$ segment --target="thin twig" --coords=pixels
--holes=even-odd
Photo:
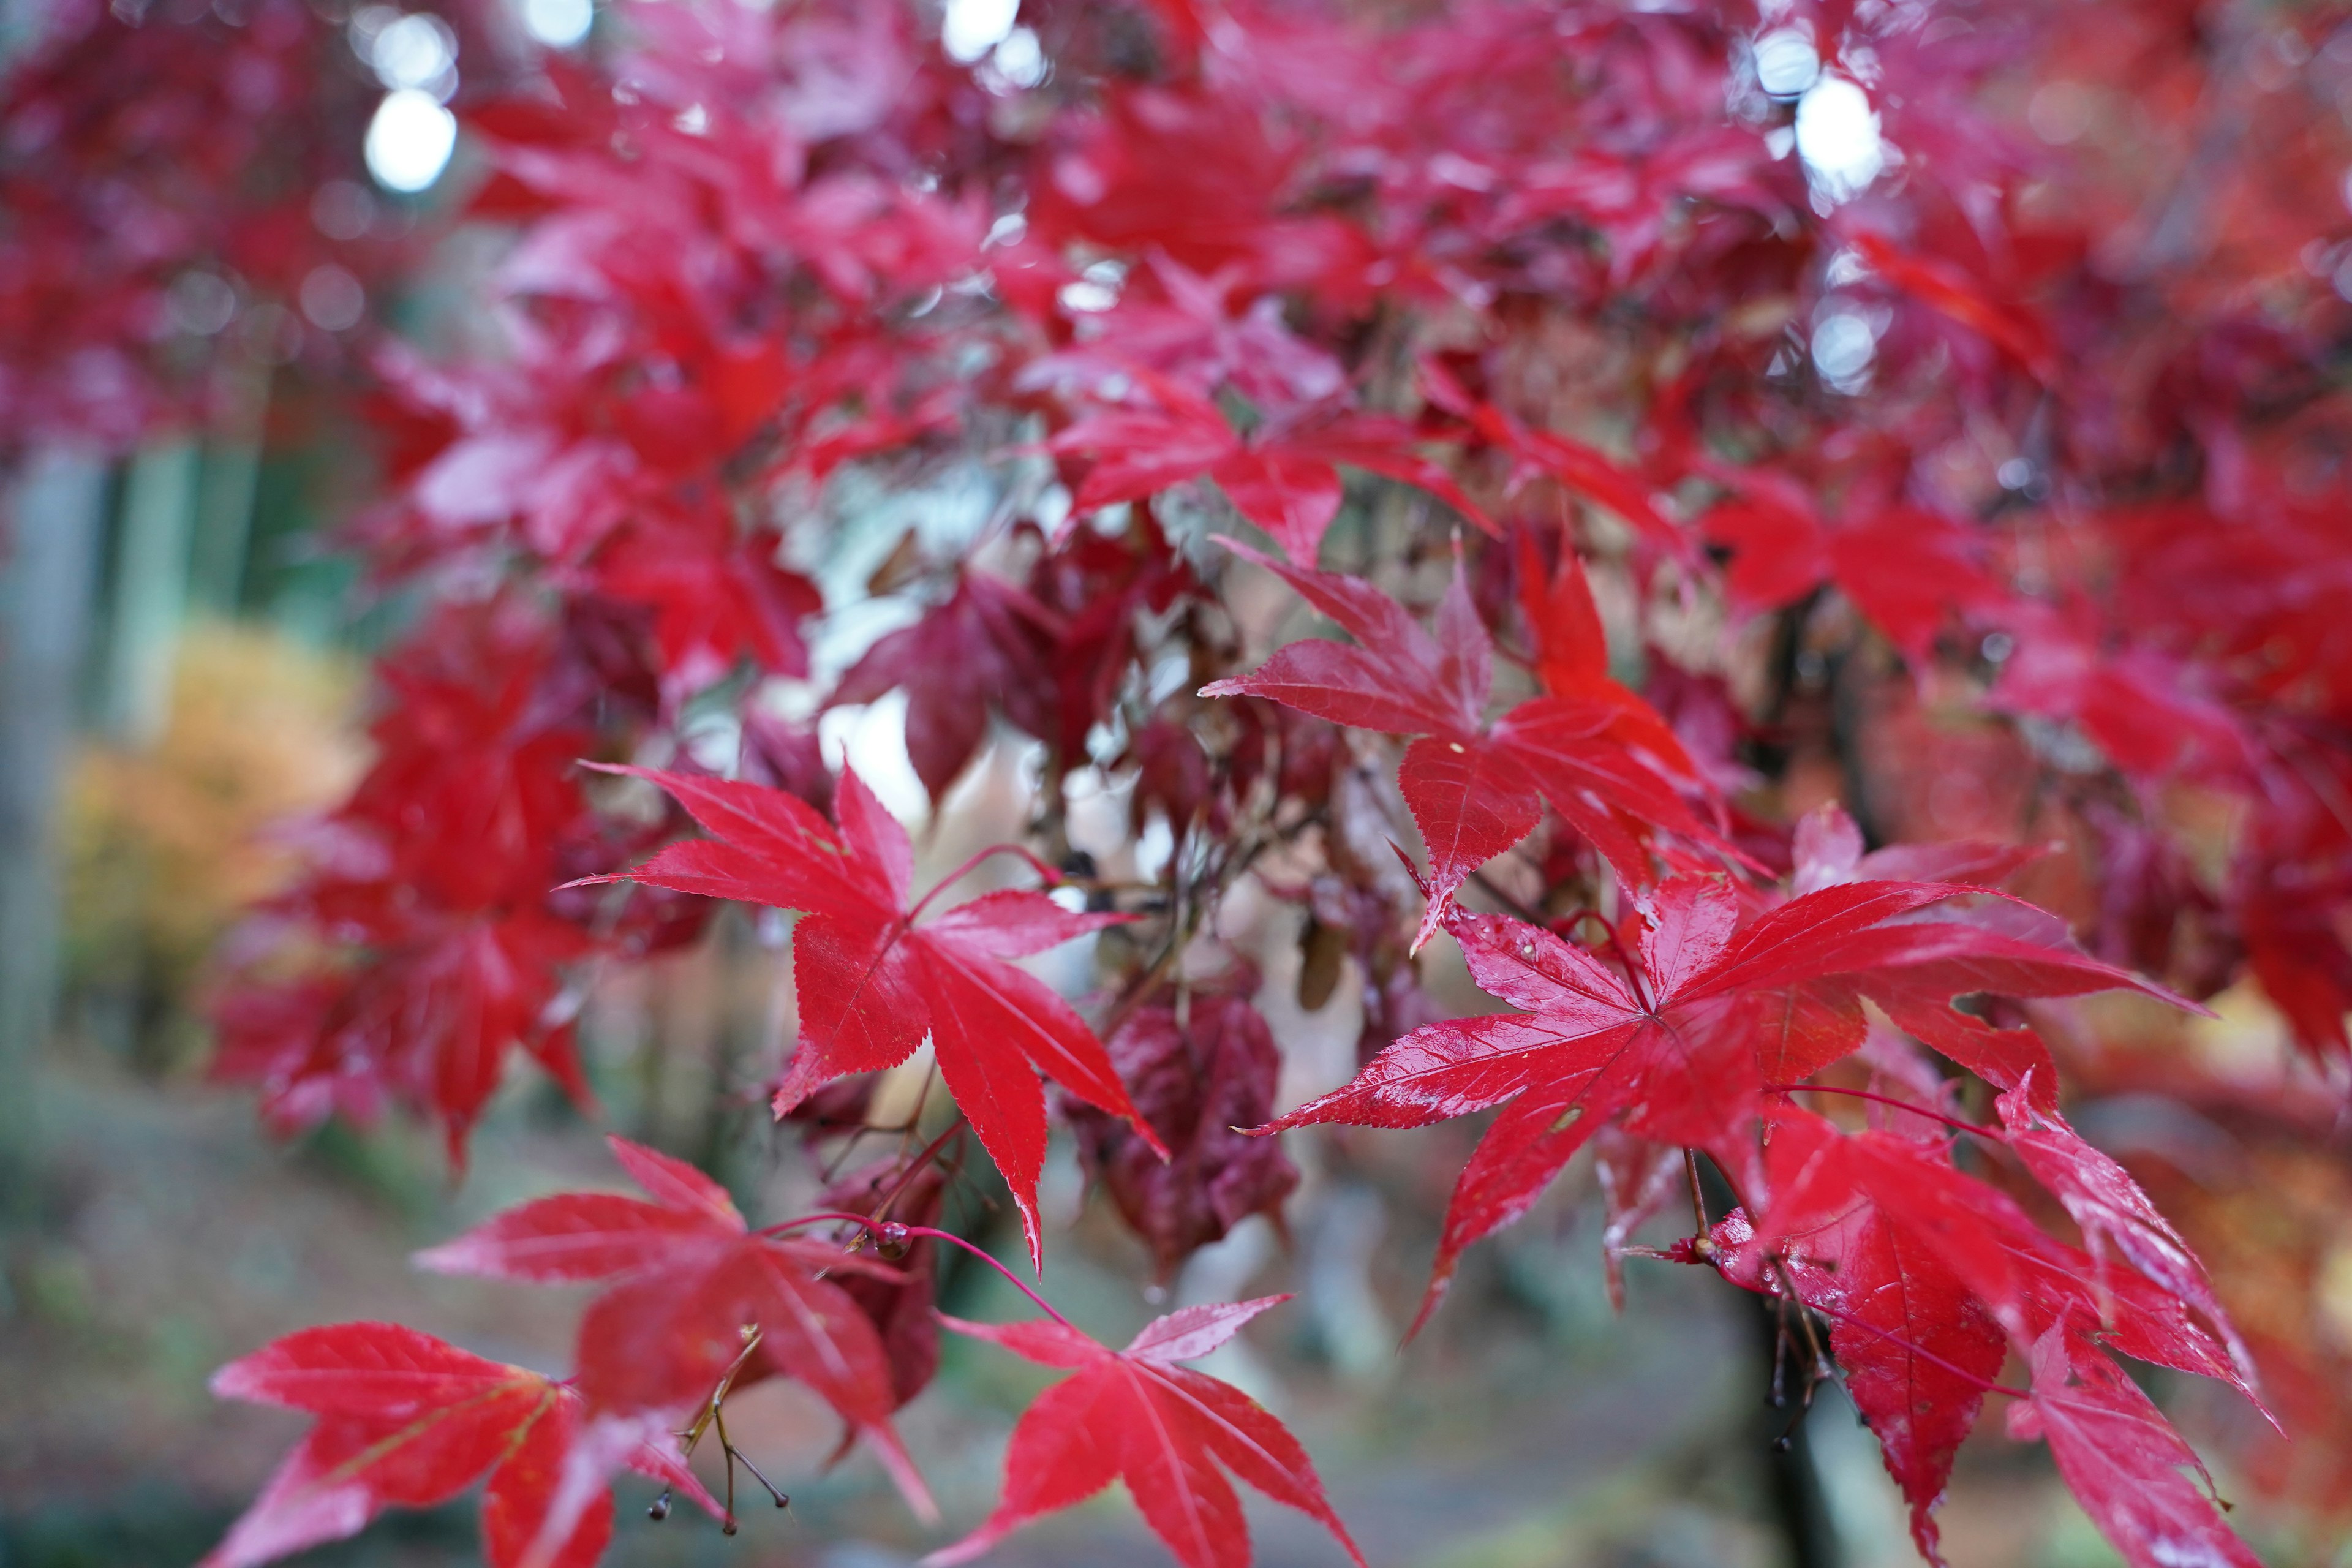
[[[929,1226],[898,1225],[894,1222],[880,1223],[861,1215],[825,1211],[764,1227],[755,1234],[767,1236],[814,1224],[842,1223],[857,1226],[879,1238],[887,1231],[907,1238],[924,1237],[948,1242],[965,1250],[996,1270],[1056,1323],[1076,1332],[1075,1326],[1045,1299],[986,1250],[950,1232]]]
[[[2006,1135],[2000,1130],[1959,1120],[1916,1104],[1875,1092],[1820,1084],[1764,1085],[1767,1092],[1782,1095],[1802,1092],[1824,1093],[1858,1099],[1892,1107],[1940,1123],[1956,1131],[1999,1142],[2007,1142]]]

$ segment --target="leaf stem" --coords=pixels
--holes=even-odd
[[[909,925],[940,892],[975,869],[992,857],[1000,854],[1011,854],[1024,860],[1044,878],[1049,886],[1060,883],[1064,879],[1061,873],[1026,847],[1013,843],[1000,843],[988,847],[974,854],[952,872],[941,879],[914,904],[905,918]]]
[[[885,1222],[891,1209],[927,1165],[930,1163],[950,1141],[965,1130],[968,1124],[964,1117],[959,1115],[915,1156],[878,1204],[874,1217],[878,1222]]]
[[[1038,1293],[986,1250],[953,1233],[934,1227],[877,1221],[863,1215],[839,1212],[821,1212],[764,1227],[758,1234],[767,1236],[814,1224],[837,1223],[855,1225],[880,1238],[887,1230],[906,1237],[927,1237],[960,1247],[994,1269],[1057,1324],[1076,1331],[1074,1325]]]

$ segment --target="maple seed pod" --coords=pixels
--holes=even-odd
[[[646,1518],[655,1522],[661,1522],[669,1516],[673,1489],[666,1488],[663,1491],[646,1509]]]

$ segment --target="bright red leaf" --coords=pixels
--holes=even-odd
[[[595,1434],[580,1395],[568,1386],[527,1370],[482,1359],[416,1331],[388,1323],[357,1322],[299,1331],[219,1370],[211,1384],[216,1395],[307,1411],[320,1417],[221,1544],[204,1560],[204,1568],[245,1568],[356,1533],[386,1507],[427,1508],[449,1500],[488,1473],[482,1510],[485,1556],[493,1568],[587,1568],[598,1560],[612,1532],[613,1509],[604,1483],[610,1469],[623,1464],[684,1491],[715,1514],[720,1510],[686,1468],[667,1435],[627,1432],[624,1447]],[[583,1454],[607,1461],[583,1485],[574,1471]]]
[[[2122,1370],[2063,1329],[2052,1328],[2032,1348],[2032,1399],[2011,1408],[2008,1424],[2011,1436],[2045,1438],[2067,1486],[2103,1533],[2134,1568],[2259,1568],[2259,1560],[2225,1523],[2211,1499],[2211,1482],[2200,1460],[2148,1398]]]
[[[864,1275],[887,1284],[901,1282],[897,1271],[832,1245],[751,1234],[725,1190],[684,1163],[617,1137],[608,1140],[615,1157],[654,1201],[611,1194],[565,1194],[526,1203],[417,1258],[418,1264],[441,1272],[547,1283],[604,1281],[611,1285],[583,1313],[579,1332],[579,1387],[594,1409],[688,1413],[743,1354],[750,1330],[757,1329],[761,1364],[812,1388],[871,1447],[916,1510],[929,1517],[931,1502],[891,1423],[898,1401],[886,1349],[870,1317],[834,1275]]]
[[[1233,1386],[1178,1364],[1210,1353],[1255,1315],[1291,1299],[1287,1295],[1181,1310],[1148,1324],[1124,1350],[1113,1352],[1063,1322],[978,1323],[945,1319],[955,1331],[987,1340],[1032,1362],[1076,1373],[1041,1394],[1015,1428],[1007,1452],[1005,1494],[985,1522],[967,1538],[924,1559],[928,1568],[943,1568],[979,1557],[1019,1527],[1123,1480],[1145,1520],[1186,1568],[1247,1568],[1251,1556],[1246,1523],[1226,1471],[1275,1500],[1305,1512],[1329,1530],[1359,1568],[1365,1562],[1330,1505],[1307,1455],[1281,1423]]]
[[[1604,855],[1622,878],[1637,886],[1652,880],[1647,842],[1654,832],[1729,853],[1685,799],[1704,793],[1678,741],[1653,709],[1612,682],[1585,680],[1574,693],[1529,699],[1488,725],[1485,714],[1493,682],[1493,645],[1457,573],[1426,632],[1395,602],[1360,580],[1279,563],[1229,541],[1234,552],[1273,571],[1357,639],[1352,645],[1320,638],[1288,644],[1250,675],[1210,683],[1202,696],[1258,696],[1336,722],[1410,737],[1398,778],[1431,855],[1430,902],[1416,945],[1434,931],[1453,893],[1478,867],[1518,843],[1537,826],[1547,805]]]
[[[1749,1131],[1764,1085],[1793,1082],[1860,1048],[1867,1028],[1861,999],[1901,996],[1923,1015],[1969,990],[2048,995],[2145,984],[2062,946],[2038,946],[1965,921],[1927,917],[1922,911],[1969,891],[1951,885],[1867,882],[1826,887],[1771,909],[1738,930],[1739,896],[1723,884],[1688,877],[1662,883],[1637,925],[1622,973],[1549,932],[1503,916],[1452,910],[1444,917],[1480,987],[1523,1010],[1425,1026],[1384,1050],[1352,1082],[1277,1119],[1267,1131],[1327,1121],[1391,1128],[1415,1127],[1503,1105],[1454,1187],[1421,1320],[1426,1321],[1465,1247],[1520,1216],[1595,1130],[1621,1118],[1628,1131],[1658,1142],[1706,1148],[1743,1184],[1756,1167]]]
[[[2139,1359],[2246,1386],[2219,1338],[2191,1320],[2183,1302],[2162,1284],[2116,1265],[2103,1265],[2043,1233],[2007,1195],[1956,1170],[1944,1149],[1886,1131],[1843,1133],[1819,1116],[1788,1110],[1773,1116],[1762,1184],[1770,1195],[1760,1225],[1741,1210],[1725,1218],[1692,1253],[1747,1289],[1795,1299],[1830,1320],[1830,1342],[1854,1404],[1881,1442],[1887,1468],[1910,1503],[1914,1538],[1932,1562],[1940,1562],[1931,1511],[1940,1500],[1955,1454],[2011,1348],[2022,1352],[2053,1336],[2091,1337]],[[2103,1356],[2084,1349],[2076,1361],[2095,1384],[2119,1376]]]
[[[1767,1248],[1757,1246],[1746,1215],[1736,1213],[1714,1227],[1712,1260],[1727,1278],[1765,1295],[1780,1296],[1792,1287],[1798,1300],[1829,1317],[1829,1338],[1846,1393],[1881,1446],[1885,1465],[1908,1503],[1913,1540],[1931,1564],[1943,1563],[1932,1510],[1941,1501],[1958,1447],[1974,1426],[1988,1385],[1996,1381],[2009,1348],[2000,1326],[1941,1261],[1932,1239],[1913,1234],[1867,1203],[1858,1202],[1848,1212]]]
[[[1051,988],[1010,963],[1118,922],[1122,916],[1071,913],[1040,892],[1001,890],[952,908],[918,928],[909,906],[912,849],[904,829],[851,770],[844,769],[836,796],[838,828],[794,796],[750,784],[628,769],[673,795],[713,837],[671,845],[637,869],[608,879],[799,910],[793,958],[800,1004],[800,1041],[773,1099],[780,1116],[828,1079],[903,1063],[929,1037],[948,1087],[1009,1184],[1022,1218],[1034,1268],[1043,1263],[1034,1194],[1047,1140],[1041,1073],[1083,1101],[1129,1120],[1156,1150],[1160,1142],[1138,1114],[1098,1039]]]

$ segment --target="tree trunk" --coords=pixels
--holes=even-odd
[[[197,470],[197,449],[191,439],[157,440],[141,450],[130,467],[123,500],[103,715],[109,734],[130,746],[144,748],[160,737],[168,721],[173,672],[188,592]]]
[[[35,1074],[53,1022],[58,984],[58,931],[56,812],[58,784],[75,725],[78,688],[97,569],[107,468],[95,453],[51,447],[34,453],[19,468],[6,510],[5,556],[0,558],[0,1222],[21,1223],[34,1212],[38,1123]]]

